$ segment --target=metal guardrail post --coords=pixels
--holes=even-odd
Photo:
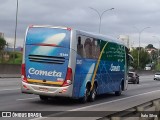
[[[119,117],[112,117],[111,120],[121,120],[121,118]]]
[[[156,111],[160,111],[160,102],[158,101],[153,101],[153,105],[156,107]]]

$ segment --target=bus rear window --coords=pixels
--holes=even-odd
[[[64,47],[69,48],[70,42],[70,31],[66,29],[54,28],[37,27],[36,27],[32,27],[34,28],[29,28],[28,32],[27,33],[26,40],[26,44],[31,45],[38,45],[51,46]]]

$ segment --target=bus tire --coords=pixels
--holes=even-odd
[[[95,101],[97,92],[97,88],[95,84],[94,83],[93,88],[90,93],[89,98],[90,103],[91,102]]]
[[[80,100],[81,103],[86,103],[88,101],[89,91],[87,87],[85,89],[85,94]]]
[[[138,79],[137,84],[139,84],[139,80]]]
[[[122,84],[120,84],[119,87],[119,91],[115,91],[115,95],[118,96],[120,96],[122,93]]]
[[[39,95],[39,98],[43,101],[47,101],[48,99],[48,97],[47,96]]]

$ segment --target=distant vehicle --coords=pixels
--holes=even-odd
[[[151,70],[151,67],[148,66],[148,68],[146,65],[145,70]]]
[[[129,71],[135,71],[135,69],[131,66],[129,66]]]
[[[160,80],[160,71],[159,73],[155,73],[154,78],[154,80]]]
[[[143,69],[146,70],[152,70],[153,64],[146,64],[145,68]]]
[[[131,82],[135,84],[139,84],[139,77],[136,72],[129,72],[128,75],[128,82]]]
[[[31,93],[39,95],[41,100],[46,100],[50,97],[69,97],[82,100],[82,102],[90,101],[94,101],[97,94],[101,94],[109,92],[113,92],[117,95],[121,95],[121,91],[125,91],[128,83],[127,78],[129,58],[128,49],[121,40],[113,39],[113,38],[72,29],[72,28],[61,27],[43,26],[33,26],[28,27],[26,34],[24,45],[24,50],[22,68],[22,93]]]

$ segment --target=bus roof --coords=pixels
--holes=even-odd
[[[109,36],[101,34],[93,33],[80,30],[76,30],[78,34],[80,34],[88,36],[95,38],[101,39],[102,40],[111,42],[123,45],[124,46],[126,46],[122,40],[114,38],[114,37]]]
[[[69,27],[57,26],[45,25],[30,25],[29,28],[36,27],[42,27],[51,28],[55,28],[68,29]],[[72,28],[70,28],[70,29],[71,29]]]
[[[72,27],[58,26],[44,25],[30,25],[29,28],[32,27],[40,27],[55,28],[66,29],[75,31],[79,34],[89,36],[95,38],[101,39],[102,40],[111,42],[115,43],[120,44],[126,47],[126,46],[122,40],[114,38],[114,37],[109,36],[95,33],[93,33],[81,30],[70,28]]]

